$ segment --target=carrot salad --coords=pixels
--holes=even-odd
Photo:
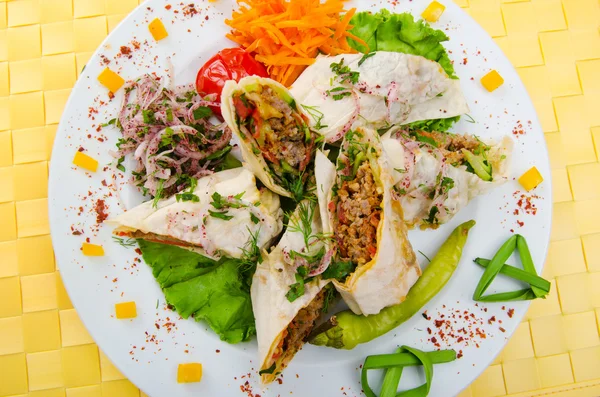
[[[226,36],[250,52],[256,54],[255,59],[266,65],[271,78],[287,86],[291,85],[307,66],[313,63],[319,53],[334,55],[357,52],[348,45],[347,38],[351,38],[368,48],[367,44],[349,31],[353,26],[348,24],[357,9],[344,10],[344,0],[327,0],[323,3],[319,0],[238,0],[239,9],[232,14],[232,18],[225,21],[233,30]]]

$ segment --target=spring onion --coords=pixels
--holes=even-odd
[[[433,376],[433,364],[440,364],[450,362],[456,360],[456,352],[453,350],[444,350],[429,352],[424,352],[420,350],[406,346],[402,346],[393,354],[388,354],[368,356],[364,362],[361,373],[361,384],[365,394],[368,397],[378,397],[368,383],[367,374],[367,370],[378,369],[387,369],[379,397],[390,397],[394,396],[413,397],[425,397],[429,392],[431,383]],[[403,368],[407,366],[414,366],[417,365],[423,365],[426,377],[426,383],[416,388],[398,393],[397,390],[400,380]]]
[[[541,278],[537,275],[530,252],[524,237],[520,235],[513,235],[505,242],[494,256],[491,261],[479,258],[474,262],[486,268],[475,290],[473,297],[474,301],[491,302],[500,302],[522,300],[530,300],[538,298],[544,298],[549,293],[550,285],[548,281]],[[488,295],[483,295],[495,278],[501,272],[504,274],[516,279],[530,284],[530,288]],[[524,271],[504,264],[506,260],[511,256],[515,249],[519,250],[519,255],[523,264]]]

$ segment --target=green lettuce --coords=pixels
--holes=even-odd
[[[205,320],[224,342],[237,343],[249,339],[256,331],[249,290],[242,269],[242,264],[238,259],[224,258],[217,261],[179,247],[139,239],[138,243],[142,252],[143,259],[152,268],[152,272],[164,293],[167,301],[184,319],[193,316],[197,321]]]
[[[448,36],[440,30],[434,29],[422,20],[415,21],[414,17],[409,13],[393,14],[384,9],[375,14],[368,12],[360,12],[354,15],[350,23],[353,27],[351,33],[365,41],[369,46],[368,51],[390,51],[422,56],[428,59],[439,63],[449,77],[456,78],[455,71],[447,52],[441,43],[449,40]],[[419,129],[427,131],[447,131],[460,117],[421,121],[409,124],[409,129]],[[350,46],[360,52],[367,53],[367,48],[353,39],[348,40]]]

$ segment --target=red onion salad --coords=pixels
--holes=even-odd
[[[232,148],[229,144],[232,133],[225,123],[213,124],[210,119],[213,114],[210,107],[221,106],[216,100],[216,95],[203,96],[196,92],[193,84],[181,86],[170,89],[161,84],[161,78],[153,75],[144,75],[136,80],[127,82],[124,88],[125,95],[118,116],[103,126],[113,125],[120,129],[123,135],[117,142],[117,151],[112,153],[117,160],[117,168],[125,172],[123,161],[127,155],[132,154],[137,166],[132,170],[134,184],[139,187],[144,195],[148,194],[156,198],[163,198],[185,189],[197,179],[219,170],[240,166],[239,162],[230,153]]]

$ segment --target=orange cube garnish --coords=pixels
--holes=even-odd
[[[492,70],[481,78],[481,84],[490,92],[494,91],[504,83],[504,80],[496,70]]]
[[[75,155],[73,160],[73,164],[88,170],[92,172],[96,172],[98,165],[98,161],[82,152],[77,151]]]
[[[165,27],[161,20],[159,18],[155,18],[148,26],[149,30],[156,41],[160,41],[168,36],[168,32],[167,32]]]
[[[184,364],[179,364],[178,368],[177,379],[177,383],[189,383],[200,382],[202,377],[202,364],[198,363],[188,363]]]
[[[110,92],[115,93],[120,89],[125,82],[123,78],[108,68],[105,68],[103,72],[98,76],[98,81],[110,91]]]
[[[126,302],[115,304],[115,308],[116,314],[117,319],[129,319],[137,317],[137,312],[136,303],[132,301]]]
[[[421,15],[423,19],[429,22],[437,22],[445,10],[445,6],[440,3],[436,1],[431,2]]]

